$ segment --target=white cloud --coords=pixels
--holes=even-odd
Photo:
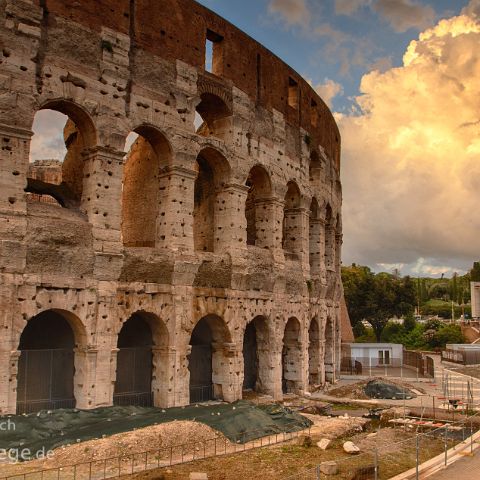
[[[377,0],[373,7],[376,12],[387,20],[395,31],[399,32],[403,32],[411,28],[415,28],[420,30],[431,26],[434,22],[436,15],[434,9],[428,5],[422,5],[411,0]]]
[[[333,98],[339,95],[343,94],[343,89],[342,85],[338,83],[333,80],[326,78],[324,82],[321,84],[314,86],[315,91],[316,91],[329,107],[331,107]]]
[[[480,20],[464,15],[441,21],[434,27],[422,33],[417,41],[411,42],[405,54],[403,66],[382,72],[374,71],[364,76],[361,83],[361,94],[357,99],[360,115],[337,115],[343,138],[342,154],[343,158],[345,263],[355,262],[363,264],[396,263],[414,264],[419,257],[434,259],[429,263],[443,268],[468,265],[479,256],[480,246],[478,205],[480,178],[480,28]]]
[[[307,24],[309,19],[309,11],[307,7],[306,0],[270,0],[268,6],[269,13],[277,16],[288,25],[298,25]]]
[[[63,130],[68,118],[67,116],[55,111],[49,110],[41,110],[35,116],[32,128],[34,134],[31,140],[30,157],[30,161],[45,159],[54,159],[63,161],[66,153],[66,149],[63,136]]]

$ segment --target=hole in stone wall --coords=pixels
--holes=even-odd
[[[201,101],[196,108],[196,113],[194,123],[197,134],[207,137],[213,136],[225,141],[229,138],[231,126],[231,111],[224,101],[216,95],[209,93],[203,93],[200,97]]]
[[[71,116],[56,110],[46,109],[38,111],[35,116],[32,128],[34,134],[31,141],[29,169],[27,176],[27,184],[28,200],[70,207],[77,206],[81,199],[83,187],[83,162],[82,153],[86,146],[86,129],[76,123]],[[62,108],[62,112],[67,112],[69,108]]]
[[[310,323],[309,334],[309,346],[308,350],[309,358],[309,385],[319,385],[321,382],[320,359],[320,334],[318,321],[315,317]]]
[[[293,108],[298,109],[299,103],[299,99],[298,82],[296,82],[293,78],[289,77],[288,88],[288,105]]]
[[[300,377],[301,362],[300,357],[301,353],[300,344],[300,322],[295,318],[290,318],[287,323],[284,331],[282,357],[282,389],[284,393],[295,393],[299,385]]]
[[[205,46],[205,70],[216,75],[221,76],[223,73],[223,37],[207,28]]]

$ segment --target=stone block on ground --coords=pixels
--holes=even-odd
[[[354,455],[360,453],[360,448],[353,443],[354,442],[348,441],[343,444],[343,448],[346,453]]]
[[[325,461],[327,462],[322,462],[320,465],[320,472],[326,475],[336,475],[338,472],[338,464],[334,461]]]
[[[320,449],[325,450],[328,448],[331,442],[331,440],[326,438],[324,438],[317,442],[317,445]]]
[[[193,472],[191,472],[189,476],[189,480],[208,480],[208,477],[207,473]]]

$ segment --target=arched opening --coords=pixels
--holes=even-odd
[[[282,389],[283,393],[295,393],[301,385],[301,353],[300,330],[300,322],[295,318],[293,317],[288,320],[284,331],[282,357]]]
[[[168,185],[161,185],[168,180],[161,177],[162,170],[170,164],[171,156],[171,150],[167,140],[158,130],[150,126],[141,126],[128,136],[126,148],[128,152],[126,156],[123,177],[122,206],[122,235],[124,245],[128,247],[155,247],[157,239],[162,235],[161,209],[162,205],[162,198],[161,191]]]
[[[231,119],[232,115],[231,110],[219,96],[211,93],[202,93],[200,97],[200,103],[196,106],[195,125],[197,134],[207,137],[213,136],[225,141],[226,141],[230,134],[231,126]]]
[[[320,354],[320,334],[319,325],[317,319],[313,318],[310,324],[309,331],[309,346],[308,350],[309,358],[309,385],[318,385],[321,383]]]
[[[297,260],[301,245],[302,235],[302,228],[301,215],[299,209],[301,205],[301,198],[300,191],[297,184],[291,180],[287,185],[287,192],[285,196],[283,226],[282,245],[286,256],[291,259]]]
[[[325,262],[325,266],[327,271],[331,271],[335,269],[335,233],[334,222],[331,208],[329,204],[326,205],[325,215],[324,250]]]
[[[153,339],[152,330],[146,318],[139,313],[135,313],[124,323],[118,336],[117,346],[118,350],[117,355],[117,361],[116,378],[113,399],[114,405],[126,405],[149,406],[153,405],[152,384],[152,377],[153,363],[152,348],[154,343]]]
[[[324,360],[325,376],[325,380],[330,382],[334,381],[335,375],[335,337],[334,332],[333,323],[330,317],[328,317],[325,328],[325,339]]]
[[[228,361],[224,347],[225,343],[230,341],[228,329],[222,319],[215,315],[207,315],[198,322],[192,332],[190,343],[191,347],[189,358],[190,386],[190,403],[196,403],[216,399],[223,399],[224,395],[225,369],[228,368]]]
[[[318,194],[322,183],[322,166],[319,155],[316,151],[312,151],[310,156],[309,171],[309,178],[310,186],[315,194]]]
[[[206,148],[199,153],[196,163],[197,176],[194,187],[194,208],[193,217],[194,247],[196,251],[201,251],[214,252],[216,243],[218,240],[225,222],[230,220],[226,218],[225,211],[225,206],[219,197],[228,180],[230,172],[230,168],[225,158],[217,151],[211,148]]]
[[[270,245],[269,239],[273,230],[273,222],[271,218],[271,212],[268,203],[271,197],[271,191],[272,191],[270,178],[267,172],[263,167],[256,165],[251,169],[246,182],[246,185],[249,189],[245,206],[245,214],[247,222],[247,245],[256,246],[267,249]]]
[[[17,414],[29,413],[45,409],[70,408],[75,408],[74,381],[74,357],[75,337],[74,332],[67,318],[58,311],[49,310],[39,314],[31,319],[21,334],[19,346],[20,354],[18,365],[17,388]]]
[[[244,333],[243,346],[244,372],[243,390],[253,390],[259,392],[265,391],[268,372],[268,365],[267,367],[269,348],[269,342],[268,327],[266,318],[262,316],[258,316],[248,323]]]
[[[53,204],[68,208],[79,208],[83,191],[83,176],[84,154],[85,150],[96,145],[97,140],[95,127],[89,115],[80,107],[68,101],[57,101],[47,103],[36,113],[32,127],[33,134],[30,149],[30,162],[27,177],[27,201]]]
[[[310,276],[319,276],[321,269],[321,259],[322,255],[321,248],[321,234],[322,224],[320,218],[319,206],[315,196],[311,202],[309,214],[309,254]]]

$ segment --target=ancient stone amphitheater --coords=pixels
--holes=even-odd
[[[29,412],[44,408],[76,407],[85,409],[114,404],[174,406],[215,398],[234,401],[250,389],[281,399],[284,393],[303,392],[334,378],[339,366],[340,257],[341,233],[340,135],[331,112],[306,81],[274,55],[228,22],[191,0],[0,0],[0,322],[0,413]],[[69,116],[63,131],[68,154],[60,162],[30,159],[30,146],[35,115],[46,108]],[[124,148],[133,131],[138,135],[131,148]]]

